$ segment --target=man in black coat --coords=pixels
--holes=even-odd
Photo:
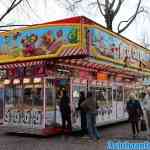
[[[129,101],[127,103],[127,107],[126,107],[129,117],[129,121],[131,124],[133,134],[133,138],[134,137],[139,134],[139,120],[140,118],[143,114],[141,106],[138,100],[136,100],[136,98],[134,94],[132,94],[131,96],[130,94]]]
[[[78,106],[77,110],[80,110],[81,126],[82,132],[83,135],[87,134],[87,124],[86,113],[82,108],[80,105],[83,103],[81,102],[84,102],[86,100],[85,95],[86,94],[82,91],[81,90],[78,104]]]
[[[64,92],[63,90],[61,94],[60,105],[60,109],[62,120],[62,127],[63,129],[68,128],[66,129],[72,130],[71,117],[70,101],[70,100],[68,96],[67,97],[67,93],[64,89]],[[67,126],[66,124],[67,122]]]

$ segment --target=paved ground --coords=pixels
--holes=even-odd
[[[129,125],[128,123],[125,123],[121,124],[105,127],[100,128],[99,131],[101,132],[102,136],[101,142],[99,143],[94,142],[90,142],[86,140],[83,140],[78,133],[75,134],[71,136],[67,136],[59,135],[51,137],[45,138],[26,136],[11,135],[5,134],[1,131],[0,134],[0,150],[106,150],[106,144],[109,139],[117,139],[126,140],[124,139],[132,140],[131,136],[130,135],[130,130]],[[145,136],[141,137],[139,138],[141,139],[136,139],[142,141]]]

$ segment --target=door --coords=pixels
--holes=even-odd
[[[44,96],[45,94],[45,127],[48,127],[54,125],[56,122],[56,107],[55,94],[54,79],[46,79],[45,82],[45,88],[44,86],[45,90],[44,89],[45,93]]]
[[[3,116],[4,104],[4,88],[2,87],[0,87],[0,123],[2,123]]]
[[[115,99],[114,99],[116,103],[116,114],[117,120],[121,120],[124,119],[124,103],[123,99],[124,101],[123,94],[123,86],[118,85],[118,87],[117,85],[115,91],[116,95],[115,93]]]
[[[70,96],[70,92],[69,81],[68,79],[59,79],[46,78],[45,83],[45,125],[46,127],[55,126],[61,126],[62,123],[61,119],[61,115],[59,107],[60,100],[60,96],[61,90],[66,90],[68,94],[68,96]]]
[[[80,114],[78,109],[80,93],[81,91],[84,92],[86,98],[87,89],[87,85],[85,84],[80,84],[82,83],[74,84],[76,83],[72,84],[72,124],[73,128],[81,128]]]

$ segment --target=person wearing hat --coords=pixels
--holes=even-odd
[[[131,125],[133,136],[134,137],[138,135],[140,130],[139,129],[139,122],[140,118],[143,114],[141,106],[138,100],[136,100],[136,96],[134,94],[130,94],[129,98],[129,102],[128,100],[126,108],[128,113],[129,119],[129,123],[130,121]]]

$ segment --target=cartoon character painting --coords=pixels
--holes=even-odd
[[[56,50],[62,46],[63,42],[63,34],[62,30],[60,30],[56,32],[56,37],[54,37],[52,36],[52,32],[50,31],[46,32],[43,36],[39,37],[37,35],[33,34],[22,39],[21,41],[23,48],[23,55],[26,56],[34,56],[47,54],[55,52]]]
[[[51,32],[49,31],[45,34],[42,36],[43,44],[42,42],[42,47],[47,50],[47,54],[52,53],[54,52],[64,44],[63,35],[63,31],[62,30],[58,30],[56,33],[56,35],[57,36],[53,37]]]
[[[26,37],[21,40],[21,41],[23,48],[23,55],[26,56],[33,56],[42,55],[46,54],[46,51],[42,46],[40,37],[36,36],[38,35],[32,34],[31,35]]]
[[[1,37],[0,40],[0,55],[8,56],[12,56],[16,57],[21,56],[25,57],[36,56],[42,55],[53,54],[64,45],[67,44],[73,44],[78,42],[79,41],[78,30],[76,27],[64,27],[58,26],[60,27],[48,27],[44,28],[27,30],[19,31],[15,31]]]
[[[95,29],[91,29],[91,30],[93,33],[93,44],[92,42],[93,47],[95,47],[96,48],[98,53],[101,55],[106,56],[112,58],[118,58],[119,54],[119,48],[117,46],[119,42],[118,39],[102,31]]]

